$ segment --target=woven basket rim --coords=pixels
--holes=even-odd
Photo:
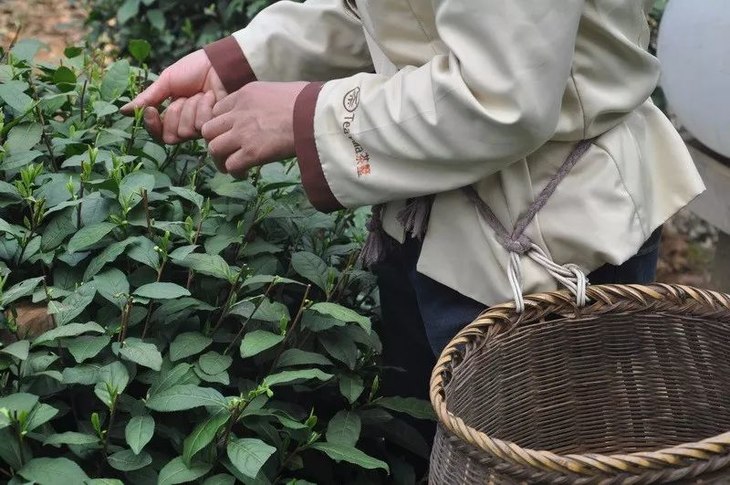
[[[619,473],[639,474],[662,468],[682,468],[698,461],[705,461],[725,455],[730,451],[730,431],[696,442],[682,444],[658,450],[620,454],[574,454],[560,455],[549,451],[524,448],[516,443],[495,438],[473,428],[446,409],[445,387],[453,359],[462,355],[461,347],[486,339],[486,330],[500,324],[509,329],[524,322],[534,321],[542,315],[569,311],[579,317],[612,313],[616,311],[640,311],[681,309],[684,314],[711,314],[715,311],[719,314],[730,310],[730,295],[690,286],[673,284],[629,285],[614,284],[589,286],[587,290],[588,304],[582,308],[577,307],[574,296],[566,290],[525,295],[525,311],[522,315],[516,314],[514,302],[490,307],[455,336],[442,352],[432,373],[430,384],[430,399],[441,426],[468,444],[500,460],[542,471],[591,476]]]

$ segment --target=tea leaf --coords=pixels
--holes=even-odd
[[[245,476],[251,478],[255,478],[266,462],[277,450],[259,439],[246,438],[232,440],[228,443],[227,452],[228,456],[235,468]]]
[[[125,428],[125,438],[132,451],[136,454],[139,454],[146,444],[152,439],[155,428],[155,422],[153,418],[147,414],[143,416],[135,416],[128,422]]]
[[[279,344],[284,340],[285,336],[261,330],[256,330],[245,335],[240,345],[240,353],[242,358],[246,358],[254,356]]]
[[[214,389],[210,388],[205,388],[194,385],[184,384],[186,385],[177,385],[152,395],[147,401],[147,407],[153,410],[161,412],[171,412],[192,409],[197,407],[210,406],[220,408],[225,405],[225,401],[222,395]]]
[[[177,457],[166,464],[160,471],[158,481],[158,485],[171,485],[190,482],[195,480],[203,476],[209,472],[212,467],[212,464],[202,463],[195,463],[188,467],[184,462],[182,457]]]
[[[311,448],[322,452],[337,462],[342,461],[354,464],[366,469],[382,469],[389,472],[389,466],[384,462],[368,455],[354,447],[341,444],[320,442],[312,444]]]

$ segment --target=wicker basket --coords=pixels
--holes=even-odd
[[[491,308],[456,336],[442,354],[431,378],[430,397],[440,422],[431,460],[430,484],[602,484],[705,483],[730,484],[730,372],[730,296],[689,287],[665,285],[609,285],[588,287],[589,305],[577,309],[574,296],[566,291],[526,296],[526,311],[519,316],[510,304]]]

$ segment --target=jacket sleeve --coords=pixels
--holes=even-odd
[[[367,205],[446,191],[471,184],[530,154],[551,138],[556,129],[563,95],[570,76],[578,28],[585,0],[433,0],[437,31],[446,48],[423,66],[403,68],[392,77],[363,73],[325,83],[312,83],[302,91],[295,105],[295,139],[304,187],[312,203],[322,211]]]
[[[372,71],[372,62],[367,46],[362,26],[356,13],[347,5],[346,0],[308,0],[303,3],[284,0],[273,4],[262,11],[246,27],[230,36],[208,45],[204,49],[229,93],[252,81],[322,81],[345,77],[364,71]]]

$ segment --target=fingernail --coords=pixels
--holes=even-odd
[[[133,106],[131,102],[130,102],[121,107],[120,110],[123,112],[127,112],[132,110]]]

